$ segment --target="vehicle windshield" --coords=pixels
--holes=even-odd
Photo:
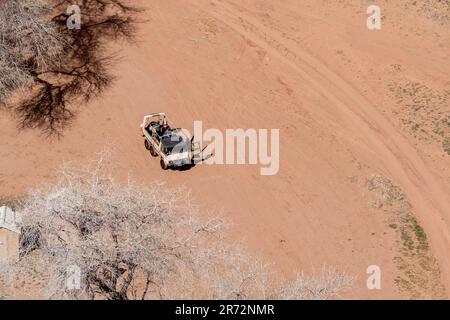
[[[165,135],[162,139],[162,152],[167,155],[169,155],[173,153],[182,153],[186,152],[191,149],[190,148],[189,141],[187,141],[180,136],[174,134],[170,135]]]

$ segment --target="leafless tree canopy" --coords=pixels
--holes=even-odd
[[[170,188],[156,183],[148,187],[135,184],[131,180],[125,185],[117,183],[112,177],[107,155],[103,152],[101,158],[84,167],[67,165],[61,169],[58,183],[34,192],[20,205],[23,218],[20,259],[12,261],[0,268],[0,279],[9,282],[12,287],[41,279],[34,289],[39,289],[45,298],[66,299],[194,299],[254,299],[259,298],[304,299],[324,299],[338,296],[341,291],[352,286],[353,278],[329,268],[322,269],[319,274],[311,276],[300,275],[292,282],[275,281],[268,272],[267,266],[250,256],[239,245],[229,245],[223,238],[223,222],[216,218],[204,221],[196,218],[195,208],[190,202],[186,190]],[[33,292],[33,287],[22,291]]]
[[[114,59],[113,55],[106,55],[105,45],[108,41],[121,39],[132,40],[136,26],[136,15],[141,9],[127,4],[126,0],[82,0],[76,1],[46,0],[1,0],[0,5],[0,102],[14,111],[19,117],[21,127],[40,128],[49,134],[61,132],[74,116],[74,106],[88,101],[102,93],[113,81],[109,68]],[[82,26],[80,30],[67,28],[67,8],[75,4],[79,5],[82,11]],[[6,100],[19,89],[28,89],[16,95],[14,101]]]
[[[50,8],[39,1],[33,0],[25,0],[21,1],[0,1],[0,98],[2,102],[6,98],[15,90],[23,86],[32,80],[32,76],[31,71],[35,70],[41,72],[51,66],[58,60],[63,49],[61,38],[59,38],[58,32],[55,24],[45,17],[49,14]]]

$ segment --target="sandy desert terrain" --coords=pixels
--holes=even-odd
[[[231,223],[230,237],[243,242],[254,252],[273,264],[273,271],[290,277],[298,270],[311,271],[324,265],[332,265],[358,276],[357,287],[344,298],[377,299],[446,298],[450,287],[450,20],[442,19],[411,1],[378,1],[383,17],[382,30],[368,30],[366,26],[368,0],[326,0],[195,0],[182,2],[175,0],[136,1],[147,9],[135,44],[117,44],[112,49],[122,57],[114,72],[118,80],[100,99],[79,107],[73,124],[60,139],[48,139],[36,130],[18,130],[13,116],[3,111],[0,117],[0,196],[12,198],[22,196],[31,188],[54,179],[55,168],[63,161],[84,161],[92,158],[106,143],[114,146],[116,171],[121,180],[130,175],[142,182],[164,181],[173,186],[183,185],[192,190],[195,201],[205,215],[219,213]],[[177,126],[193,130],[194,120],[202,120],[204,128],[280,129],[280,170],[275,176],[262,176],[255,165],[200,165],[185,171],[161,170],[159,163],[145,151],[139,129],[143,114],[164,111]],[[380,266],[382,273],[382,289],[368,291],[366,269],[371,265]]]

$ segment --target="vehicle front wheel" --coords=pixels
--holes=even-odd
[[[167,170],[169,168],[168,164],[165,163],[163,159],[161,159],[160,162],[161,167],[163,170]]]
[[[151,155],[154,157],[158,156],[158,154],[155,150],[153,146],[150,145],[150,149],[149,150]]]

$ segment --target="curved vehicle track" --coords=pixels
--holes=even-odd
[[[449,195],[445,191],[439,177],[431,173],[424,162],[410,142],[391,123],[375,106],[343,79],[326,66],[319,60],[310,55],[299,46],[291,43],[276,31],[267,27],[247,12],[244,7],[230,1],[223,0],[211,2],[215,4],[207,12],[232,30],[254,43],[262,49],[297,72],[308,84],[329,101],[328,106],[331,110],[310,110],[321,116],[338,112],[340,116],[342,130],[357,137],[357,141],[369,154],[373,155],[372,163],[402,187],[408,196],[420,221],[431,239],[432,247],[439,260],[446,287],[450,287],[450,256],[448,252],[450,245]]]

